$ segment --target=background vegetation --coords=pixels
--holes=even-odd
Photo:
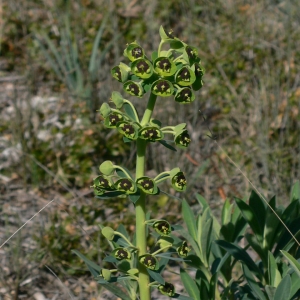
[[[176,164],[186,171],[189,187],[185,197],[193,204],[195,191],[201,194],[210,202],[211,208],[217,211],[225,198],[248,196],[251,186],[225,155],[230,156],[259,190],[268,197],[276,194],[280,203],[285,203],[292,184],[299,177],[300,163],[300,25],[300,2],[295,0],[225,1],[186,0],[150,1],[52,0],[34,1],[0,0],[0,7],[0,243],[4,242],[13,232],[53,198],[53,203],[0,250],[0,265],[4,267],[0,275],[0,294],[3,299],[41,299],[43,295],[49,299],[68,299],[70,292],[77,299],[107,299],[105,292],[98,289],[87,275],[86,268],[69,250],[76,248],[94,259],[102,260],[104,249],[97,224],[113,225],[121,220],[131,232],[132,207],[126,207],[121,201],[104,203],[95,200],[89,188],[101,162],[107,158],[132,168],[134,163],[130,146],[121,143],[117,132],[110,132],[103,128],[97,109],[120,85],[111,78],[110,69],[120,61],[126,44],[136,40],[149,52],[158,42],[158,29],[160,25],[173,29],[175,35],[198,48],[206,71],[204,87],[198,92],[196,101],[190,106],[170,106],[166,99],[155,114],[167,124],[187,122],[193,141],[188,150],[175,153],[167,166],[165,157],[170,153],[158,146],[153,146],[148,154],[148,170],[162,171]],[[163,195],[156,203],[150,203],[153,212],[176,219],[180,210],[179,201]],[[218,144],[211,140],[209,128],[215,136]],[[144,106],[141,99],[137,105]]]

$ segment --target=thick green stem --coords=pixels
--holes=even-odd
[[[139,256],[143,255],[147,253],[146,218],[146,214],[145,201],[146,195],[142,191],[139,200],[135,203],[136,217],[136,246],[138,249],[138,254]],[[148,273],[145,266],[139,263],[138,262],[139,278],[139,291],[141,300],[151,300],[150,289],[150,281]],[[145,158],[147,142],[142,139],[138,139],[137,142],[136,174],[136,178],[139,178],[145,175]],[[156,99],[156,95],[151,94],[148,103],[147,107],[140,125],[144,125],[150,121],[155,104]]]

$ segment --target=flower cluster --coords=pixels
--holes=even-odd
[[[179,168],[175,168],[170,171],[164,172],[153,179],[149,177],[145,176],[135,179],[127,169],[114,164],[110,161],[104,161],[99,168],[102,174],[94,178],[92,188],[94,188],[94,193],[96,197],[102,199],[123,196],[127,194],[134,203],[138,200],[141,192],[152,195],[157,195],[160,191],[158,187],[158,184],[165,180],[170,179],[173,188],[177,191],[184,191],[186,188],[186,180],[184,175]],[[134,195],[136,197],[130,197]]]
[[[163,97],[174,96],[175,101],[181,103],[190,103],[195,100],[195,96],[194,92],[200,89],[203,85],[202,78],[204,74],[204,70],[201,65],[201,61],[198,55],[197,49],[185,43],[166,31],[161,26],[160,31],[161,42],[158,51],[152,52],[151,59],[147,57],[143,48],[136,42],[129,44],[124,51],[124,55],[132,62],[128,65],[121,63],[117,66],[113,68],[111,72],[113,77],[123,84],[123,89],[129,94],[134,96],[141,97],[149,90],[154,94]],[[170,50],[160,50],[164,44],[170,44]]]

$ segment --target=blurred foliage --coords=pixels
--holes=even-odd
[[[210,128],[225,151],[241,168],[257,188],[267,196],[277,195],[280,202],[285,199],[295,178],[299,178],[300,156],[300,51],[300,2],[275,0],[247,1],[172,0],[164,1],[151,0],[131,1],[76,0],[70,3],[70,25],[73,40],[77,43],[79,60],[86,76],[95,38],[104,17],[108,17],[98,51],[102,53],[108,43],[121,34],[106,54],[93,85],[92,99],[96,108],[108,99],[112,90],[118,90],[110,77],[110,68],[120,61],[126,43],[138,40],[149,53],[153,43],[157,46],[156,33],[160,25],[173,29],[175,35],[189,38],[185,41],[201,50],[199,54],[206,70],[204,87],[197,95],[197,99],[191,107],[170,106],[168,100],[164,100],[165,106],[156,113],[157,118],[165,119],[166,123],[175,124],[184,119],[193,133],[191,145],[185,155],[178,153],[172,154],[172,160],[176,160],[191,182],[187,196],[199,191],[216,209],[226,197],[239,196],[250,190],[250,184],[227,159],[226,154],[208,137]],[[0,74],[6,76],[13,74],[25,75],[29,98],[39,95],[56,95],[59,100],[55,108],[43,112],[32,105],[29,114],[22,108],[23,92],[19,92],[19,114],[1,120],[0,129],[1,135],[11,135],[11,146],[21,146],[22,151],[31,155],[71,187],[89,187],[100,163],[107,158],[130,167],[135,163],[131,160],[130,146],[121,142],[117,132],[108,138],[108,131],[103,128],[98,114],[92,114],[81,97],[75,97],[56,75],[34,38],[37,32],[45,32],[61,52],[62,14],[66,0],[28,1],[2,0],[0,30]],[[59,190],[57,182],[30,159],[24,157],[24,164],[12,166],[4,171],[6,176],[15,171],[26,183],[41,187],[50,186]],[[148,169],[160,172],[166,169],[166,151],[160,147],[152,146],[148,154]],[[60,248],[77,242],[78,236],[71,237],[56,224],[49,231],[50,242],[55,246],[60,239]],[[171,201],[154,209],[166,213],[175,202]],[[53,255],[63,255],[54,246]],[[52,223],[66,223],[53,217]],[[67,253],[63,260],[73,260]],[[46,133],[50,134],[48,140],[42,137]],[[199,108],[205,117],[204,122]],[[137,105],[144,106],[140,100]],[[58,122],[50,122],[51,118]]]

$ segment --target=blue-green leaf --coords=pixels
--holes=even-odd
[[[101,271],[101,267],[99,266],[95,263],[90,260],[85,256],[78,251],[76,250],[70,250],[78,256],[88,265],[94,269],[99,272]]]
[[[291,281],[291,279],[289,275],[286,275],[282,280],[278,286],[277,288],[274,296],[274,300],[285,300],[290,299]]]
[[[291,194],[290,197],[290,202],[298,200],[300,200],[300,184],[299,180],[295,182],[292,188]]]
[[[200,293],[197,285],[194,280],[190,277],[188,273],[184,272],[186,271],[182,269],[181,268],[180,273],[181,280],[187,292],[192,299],[196,300],[200,300]]]
[[[289,262],[291,266],[298,275],[299,277],[299,281],[300,279],[300,263],[291,255],[286,251],[282,250],[280,250],[282,254],[286,257]]]
[[[192,210],[186,200],[183,200],[182,203],[182,210],[183,218],[188,229],[188,231],[192,238],[196,241],[197,239],[197,231],[195,217],[192,211]]]

